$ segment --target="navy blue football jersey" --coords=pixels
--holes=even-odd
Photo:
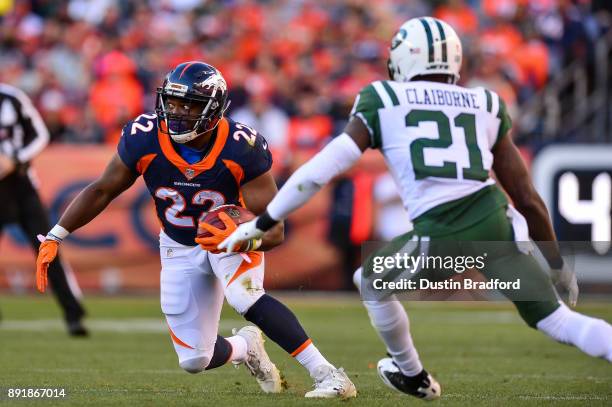
[[[248,126],[235,122],[229,118],[223,118],[219,124],[213,146],[202,160],[193,164],[186,162],[177,152],[169,136],[158,130],[156,113],[147,113],[139,116],[124,127],[118,146],[118,154],[127,167],[136,174],[143,176],[145,183],[155,202],[156,213],[166,234],[174,240],[184,245],[194,246],[198,222],[211,209],[224,204],[244,205],[241,198],[240,187],[244,184],[268,171],[272,164],[272,157],[264,138]]]

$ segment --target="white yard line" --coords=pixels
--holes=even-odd
[[[465,325],[502,324],[524,324],[516,311],[480,311],[476,310],[472,311],[443,311],[436,313],[435,324]],[[431,322],[425,314],[416,313],[413,317],[416,324],[423,324]],[[410,308],[407,308],[407,312],[410,316]]]
[[[18,370],[25,372],[36,373],[70,374],[83,374],[100,373],[104,370],[93,368],[26,368]],[[122,371],[122,373],[135,374],[144,374],[167,375],[185,375],[185,372],[177,366],[176,369],[135,369]],[[212,371],[207,371],[207,375],[223,373],[210,370]]]
[[[472,400],[476,399],[481,400],[511,400],[517,398],[523,400],[540,400],[563,401],[594,401],[609,400],[608,396],[578,395],[566,395],[568,396],[560,395],[510,395],[506,397],[496,397],[488,395],[478,395],[454,393],[447,393],[442,396],[445,398],[468,400]]]
[[[530,395],[524,396],[518,396],[519,399],[532,400],[608,400],[608,397],[604,396],[591,396],[593,395],[576,396],[570,395],[566,396],[560,395],[562,396],[550,396],[542,395],[544,396]]]
[[[86,326],[94,332],[133,333],[168,333],[167,325],[163,319],[145,318],[136,318],[134,319],[92,319],[86,321]],[[0,331],[18,331],[25,332],[58,331],[65,331],[65,324],[61,321],[57,319],[40,319],[38,320],[4,320],[0,322]],[[226,319],[220,321],[220,330],[226,330],[244,325],[247,321],[235,319]]]
[[[491,372],[475,373],[441,373],[438,378],[443,379],[450,379],[454,378],[458,379],[467,380],[481,381],[485,378],[490,378],[494,377],[495,382],[504,379],[533,379],[556,380],[568,381],[571,380],[586,380],[594,382],[600,382],[604,383],[610,380],[607,376],[588,376],[568,374],[548,374],[544,373],[540,374],[535,373],[523,374],[492,374]],[[357,373],[360,375],[364,375],[379,376],[375,369],[370,369],[367,371],[348,371],[348,373]],[[532,396],[524,396],[528,398]],[[456,394],[454,397],[458,397]]]
[[[85,324],[94,332],[135,333],[167,333],[167,327],[163,318],[124,318],[120,319],[86,319]],[[444,324],[451,325],[476,325],[499,324],[504,325],[523,324],[516,312],[510,311],[475,311],[470,311],[439,313],[436,317],[436,325]],[[0,331],[40,332],[45,331],[65,331],[65,324],[59,319],[15,320],[0,320]],[[220,330],[226,330],[245,325],[247,321],[239,319],[221,319],[220,324]],[[417,314],[413,320],[418,324],[427,324],[431,322]]]

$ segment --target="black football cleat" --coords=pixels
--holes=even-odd
[[[407,376],[403,374],[395,363],[392,358],[385,358],[378,361],[377,369],[379,376],[386,385],[395,390],[424,400],[434,400],[439,398],[441,394],[441,389],[440,385],[427,371],[423,370],[415,376]]]
[[[84,338],[89,336],[89,332],[88,331],[83,324],[81,320],[76,320],[72,321],[67,321],[67,327],[69,335],[73,337],[77,337]]]

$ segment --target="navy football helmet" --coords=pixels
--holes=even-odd
[[[193,61],[180,64],[167,74],[163,83],[157,90],[156,112],[158,119],[158,128],[163,132],[170,135],[175,142],[185,143],[216,127],[228,106],[228,93],[226,81],[216,68],[203,62]],[[170,109],[168,105],[173,98],[181,101],[182,113],[177,112],[178,109]]]

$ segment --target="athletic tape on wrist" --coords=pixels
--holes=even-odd
[[[55,240],[60,242],[64,240],[70,233],[70,232],[58,224],[56,224],[48,233],[46,237],[48,239]]]
[[[246,247],[242,250],[245,252],[255,251],[260,247],[262,243],[262,239],[258,239],[254,238],[252,239],[251,239],[246,242]]]

